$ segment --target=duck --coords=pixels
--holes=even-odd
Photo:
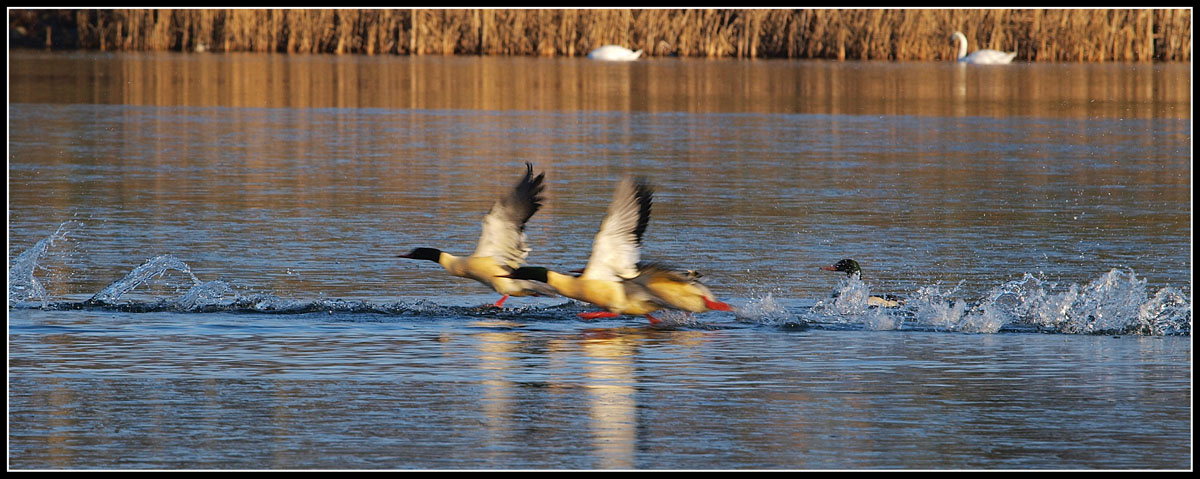
[[[633,281],[647,289],[653,296],[673,309],[699,313],[711,311],[733,311],[732,306],[716,299],[712,291],[700,282],[701,273],[693,270],[681,270],[672,268],[656,263],[639,265],[639,275]]]
[[[587,57],[594,60],[615,61],[630,61],[637,60],[643,52],[643,50],[633,51],[625,47],[616,45],[605,45],[595,49],[588,53]]]
[[[991,49],[985,49],[977,50],[969,55],[967,55],[968,46],[966,36],[962,33],[957,31],[952,34],[952,39],[958,41],[958,50],[957,61],[972,64],[1010,64],[1017,54],[1016,51],[1010,53]]]
[[[859,263],[852,259],[843,259],[832,265],[819,267],[821,270],[843,272],[848,276],[857,280],[861,280],[861,269]],[[891,308],[900,307],[904,302],[903,298],[889,294],[884,296],[869,296],[867,300],[868,306],[884,307]]]
[[[555,296],[554,290],[543,283],[503,277],[523,264],[530,250],[526,242],[525,225],[543,204],[544,172],[533,177],[533,165],[527,162],[525,175],[509,193],[497,199],[483,219],[481,234],[475,251],[469,256],[460,257],[436,248],[419,247],[397,257],[437,262],[451,275],[477,281],[491,288],[503,296],[492,306],[500,308],[510,296]]]
[[[543,267],[527,266],[518,268],[508,277],[536,281],[548,284],[561,295],[598,306],[605,311],[579,313],[579,318],[592,319],[624,315],[645,316],[653,325],[662,322],[650,314],[663,309],[678,309],[694,312],[705,312],[710,310],[731,311],[733,307],[716,299],[710,290],[699,282],[699,275],[690,271],[678,271],[657,263],[639,263],[640,252],[651,211],[653,188],[645,181],[625,178],[618,185],[599,231],[594,237],[592,252],[587,264],[579,275],[559,273]]]

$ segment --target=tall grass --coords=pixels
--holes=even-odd
[[[117,50],[236,51],[339,54],[579,56],[602,44],[620,44],[655,55],[698,57],[918,60],[950,60],[956,51],[949,34],[962,30],[972,47],[1019,51],[1018,60],[1030,61],[1106,62],[1191,61],[1191,9],[574,9],[63,9],[59,10],[10,10],[10,42],[15,46]]]

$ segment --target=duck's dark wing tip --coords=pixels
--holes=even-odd
[[[638,246],[642,245],[644,234],[648,226],[652,208],[653,192],[653,187],[648,181],[643,178],[639,178],[635,180],[635,190],[634,194],[638,205],[638,222],[634,232]]]
[[[534,177],[532,163],[526,162],[527,170],[525,175],[515,187],[510,195],[505,198],[504,205],[509,211],[511,220],[523,230],[525,223],[542,207],[545,172],[543,172]]]

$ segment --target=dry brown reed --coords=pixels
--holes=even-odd
[[[949,34],[962,30],[972,47],[1017,51],[1021,61],[1107,62],[1191,61],[1191,9],[576,9],[152,9],[60,10],[10,10],[10,41],[16,46],[117,50],[234,51],[298,53],[433,55],[473,54],[494,55],[578,56],[606,43],[645,50],[650,56],[677,55],[686,57],[783,58],[931,61],[952,59],[956,51]]]

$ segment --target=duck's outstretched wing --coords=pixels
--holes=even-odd
[[[497,200],[482,221],[482,231],[474,256],[483,256],[494,257],[500,263],[515,269],[522,264],[530,251],[526,243],[525,224],[541,206],[542,199],[544,172],[534,177],[532,164],[528,163],[526,174],[511,192]]]
[[[643,237],[650,217],[653,192],[651,186],[643,181],[626,178],[619,183],[599,231],[594,238],[592,252],[581,278],[614,281],[635,278],[638,274],[638,265]]]

